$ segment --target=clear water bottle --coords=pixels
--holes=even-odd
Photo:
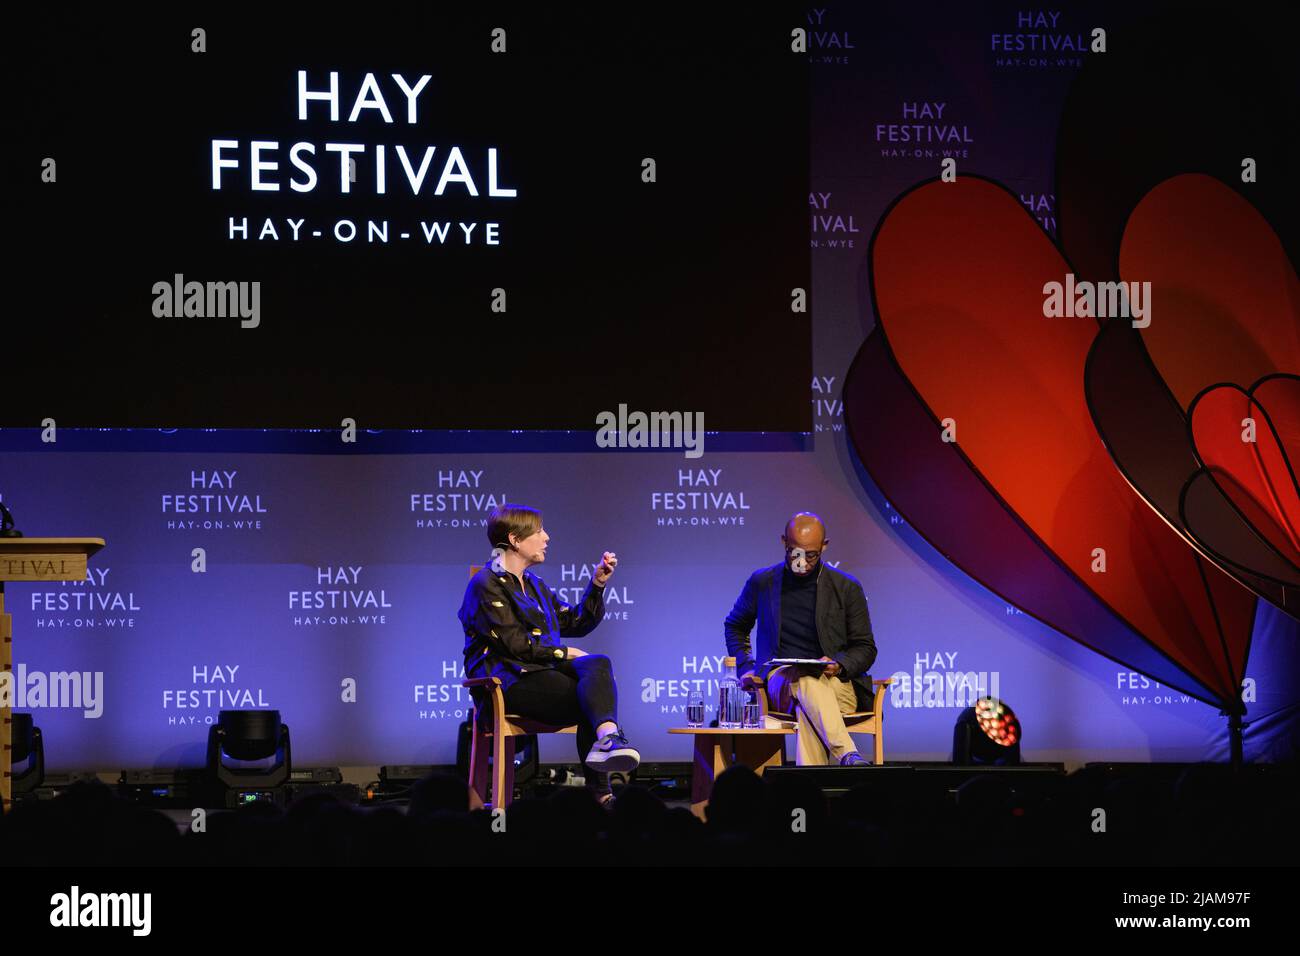
[[[689,693],[686,713],[687,717],[687,726],[693,728],[700,728],[704,727],[705,709],[705,701],[703,691],[697,682]]]
[[[723,661],[724,672],[719,685],[719,693],[718,724],[720,728],[734,729],[741,728],[743,721],[743,710],[747,695],[742,689],[736,673],[736,658],[727,656]]]

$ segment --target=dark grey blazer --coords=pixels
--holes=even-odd
[[[816,599],[816,622],[818,638],[824,654],[841,664],[841,676],[855,683],[860,710],[869,708],[874,698],[872,678],[868,671],[877,656],[865,595],[859,580],[824,564],[819,571]],[[753,572],[723,624],[728,654],[737,658],[737,674],[743,674],[777,655],[781,617],[780,604],[783,563]],[[751,645],[750,632],[757,621],[756,649]]]

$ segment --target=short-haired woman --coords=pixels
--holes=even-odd
[[[544,561],[549,536],[543,528],[540,511],[509,502],[493,509],[488,518],[487,535],[493,549],[489,563],[471,578],[458,616],[465,630],[465,668],[467,677],[495,676],[501,680],[506,705],[510,712],[555,725],[577,724],[578,753],[602,802],[609,798],[608,773],[630,771],[640,763],[639,753],[630,746],[617,722],[617,691],[609,657],[587,653],[562,643],[561,638],[580,638],[591,632],[604,616],[604,587],[618,564],[615,553],[605,552],[577,607],[567,604],[529,568]]]

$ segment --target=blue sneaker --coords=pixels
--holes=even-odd
[[[610,773],[628,773],[640,764],[640,753],[629,745],[620,728],[600,738],[593,746],[587,755],[586,762],[592,769]]]
[[[856,751],[850,751],[842,756],[839,762],[840,766],[844,766],[863,767],[872,765]]]

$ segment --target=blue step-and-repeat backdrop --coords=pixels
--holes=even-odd
[[[827,561],[863,581],[880,653],[872,675],[898,678],[886,700],[888,758],[947,759],[955,719],[975,688],[1005,698],[1022,718],[1028,759],[1190,760],[1223,755],[1224,721],[1213,709],[1104,659],[1017,612],[952,569],[864,487],[848,457],[835,413],[826,411],[806,450],[709,451],[694,461],[679,452],[594,451],[367,454],[62,450],[128,439],[164,448],[169,440],[226,445],[232,436],[67,432],[50,449],[14,450],[40,444],[36,433],[5,432],[1,485],[28,535],[98,535],[108,540],[84,582],[9,586],[17,674],[80,673],[82,699],[33,710],[44,733],[50,768],[132,768],[202,764],[207,730],[221,708],[278,707],[292,731],[295,763],[305,765],[447,764],[455,760],[456,728],[467,714],[457,613],[471,565],[486,559],[485,515],[503,499],[542,507],[552,545],[539,573],[571,601],[582,592],[603,549],[617,551],[621,565],[607,588],[605,622],[578,645],[613,658],[622,721],[647,760],[687,760],[689,746],[664,731],[682,724],[687,694],[699,684],[712,702],[725,650],[721,623],[750,571],[781,560],[780,532],[791,511],[814,507],[830,529]],[[1261,615],[1247,681],[1252,714],[1276,711],[1294,699],[1298,636],[1283,614]],[[544,741],[544,760],[573,761],[572,737]],[[509,446],[510,436],[481,436],[480,445]],[[195,548],[205,551],[206,571],[195,572]],[[1248,734],[1248,754],[1269,738]],[[595,439],[571,434],[560,445]]]

